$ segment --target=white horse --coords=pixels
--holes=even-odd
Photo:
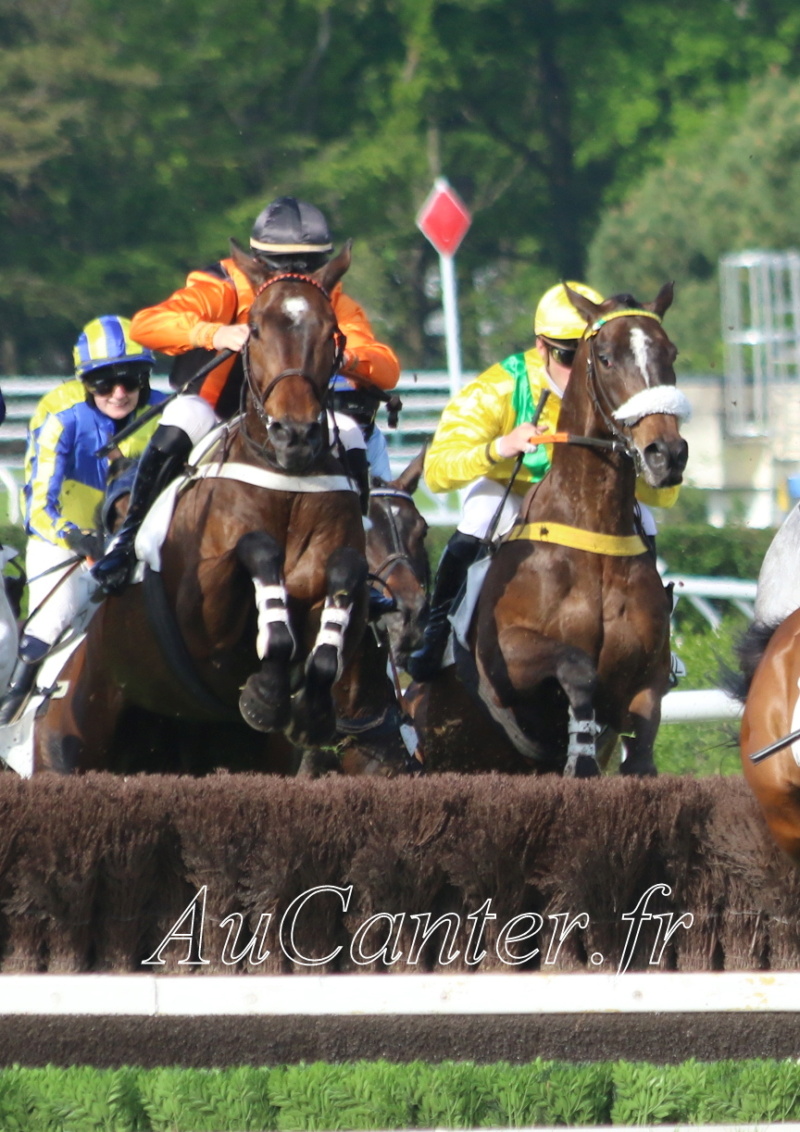
[[[2,583],[2,572],[9,561],[18,555],[18,551],[14,547],[2,546],[0,550],[0,696],[5,695],[16,660],[19,636],[17,622],[8,598],[5,587]]]
[[[759,574],[754,609],[754,618],[756,622],[769,625],[778,625],[800,606],[800,578],[797,573],[800,560],[800,503],[789,513],[773,539],[764,557]]]

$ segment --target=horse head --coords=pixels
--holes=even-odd
[[[430,570],[425,541],[428,530],[428,524],[415,505],[413,498],[423,471],[424,448],[394,481],[375,480],[370,495],[370,511],[371,526],[367,538],[367,557],[371,572],[385,587],[396,601],[398,611],[385,616],[395,660],[403,668],[411,652],[422,644],[422,633],[427,616]]]
[[[232,242],[232,257],[251,282],[255,295],[249,318],[250,333],[244,361],[248,396],[245,423],[251,439],[260,430],[265,436],[264,452],[269,460],[290,474],[304,475],[327,449],[326,402],[329,381],[340,362],[344,344],[329,295],[351,264],[350,242],[346,244],[338,256],[312,274],[279,273]]]
[[[678,352],[661,326],[662,319],[673,299],[672,283],[664,285],[654,301],[642,304],[628,294],[616,295],[598,305],[564,284],[572,304],[589,323],[575,359],[562,413],[569,413],[585,387],[590,394],[584,405],[584,418],[578,424],[588,435],[604,433],[618,440],[634,458],[637,471],[652,488],[679,485],[688,459],[688,445],[679,433],[679,421],[690,417],[691,411],[687,398],[675,388],[674,362]],[[580,372],[585,366],[586,386],[580,382]]]

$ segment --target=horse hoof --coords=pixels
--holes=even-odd
[[[658,773],[655,764],[651,758],[637,759],[625,759],[620,766],[620,775],[643,777],[656,777]]]
[[[291,714],[289,696],[269,698],[264,696],[261,688],[252,687],[252,676],[242,690],[239,700],[240,713],[247,724],[256,731],[263,732],[283,731],[290,722]]]

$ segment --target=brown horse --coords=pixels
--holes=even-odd
[[[370,717],[387,696],[369,636],[365,634],[367,603],[365,540],[358,495],[329,447],[325,406],[329,379],[339,363],[343,343],[328,294],[351,263],[349,247],[313,275],[276,274],[235,246],[232,254],[254,286],[241,415],[210,462],[203,465],[180,493],[161,552],[160,571],[147,567],[143,583],[105,600],[93,619],[86,638],[61,675],[65,696],[52,699],[36,728],[35,767],[62,771],[125,768],[148,743],[158,760],[159,739],[142,739],[128,721],[157,720],[156,735],[175,735],[173,725],[201,746],[200,768],[226,764],[229,749],[242,748],[246,765],[281,772],[296,770],[300,752],[335,739],[338,714]]]
[[[796,610],[776,627],[757,623],[750,626],[738,650],[744,683],[736,690],[745,701],[740,734],[740,750],[744,776],[760,807],[776,844],[800,867],[800,690],[800,610]]]
[[[425,541],[429,525],[416,507],[413,497],[423,470],[424,449],[395,480],[385,482],[376,480],[370,492],[369,516],[371,525],[367,535],[366,552],[372,578],[378,581],[396,603],[397,611],[384,615],[394,660],[398,667],[404,667],[411,652],[421,646],[423,628],[428,609],[430,570]]]
[[[668,686],[670,603],[651,554],[637,531],[635,488],[637,475],[653,488],[679,484],[689,451],[679,432],[678,418],[689,414],[688,402],[675,388],[674,349],[660,322],[673,297],[668,284],[652,303],[640,304],[629,295],[614,296],[599,306],[567,288],[571,301],[588,322],[563,400],[550,472],[526,496],[519,522],[491,558],[464,649],[456,646],[457,669],[447,668],[418,699],[416,719],[428,770],[556,771],[581,776],[597,775],[599,750],[623,734],[623,773],[655,774],[652,753],[660,718],[660,702]]]

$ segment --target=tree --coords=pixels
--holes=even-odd
[[[590,277],[605,291],[631,290],[644,299],[651,298],[667,278],[676,281],[676,303],[669,315],[670,332],[680,349],[680,366],[691,373],[722,368],[718,263],[722,254],[756,248],[779,250],[797,246],[800,229],[800,81],[777,72],[751,85],[745,107],[739,111],[717,107],[708,111],[699,127],[669,146],[662,165],[652,170],[622,204],[605,212],[589,252]]]

